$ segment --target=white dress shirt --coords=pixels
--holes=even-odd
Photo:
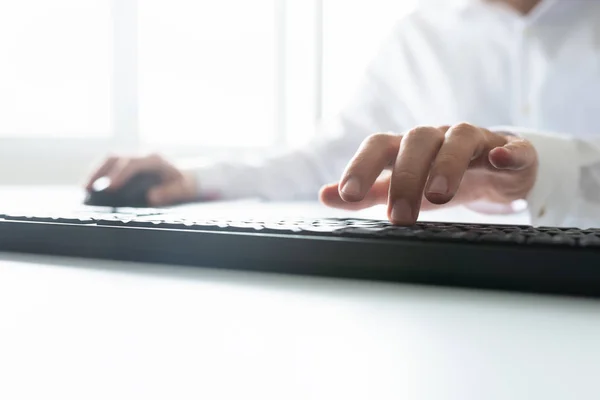
[[[307,147],[252,165],[233,162],[217,164],[198,170],[199,188],[204,195],[223,198],[256,197],[272,200],[314,199],[321,185],[339,180],[345,166],[364,139],[375,132],[402,132],[419,125],[447,125],[465,121],[478,126],[513,132],[530,140],[538,150],[540,165],[538,180],[527,201],[533,225],[600,227],[600,0],[545,0],[526,17],[505,6],[478,0],[423,0],[415,11],[400,21],[371,64],[362,85],[353,99],[334,122]]]

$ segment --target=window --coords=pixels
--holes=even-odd
[[[139,35],[140,129],[142,141],[161,144],[190,144],[206,146],[227,146],[240,147],[269,146],[275,139],[276,63],[276,0],[230,0],[208,1],[186,0],[145,0],[139,2]]]
[[[20,0],[0,2],[0,53],[2,61],[0,65],[0,136],[88,137],[93,136],[109,136],[111,128],[111,98],[112,30],[110,3],[105,0]]]
[[[131,151],[144,147],[164,151],[173,156],[184,155],[211,156],[220,152],[260,151],[305,143],[313,136],[315,122],[321,117],[334,115],[352,93],[365,65],[395,21],[408,11],[414,2],[410,0],[219,0],[20,0],[0,2],[0,56],[5,62],[0,63],[0,183],[73,183],[81,181],[92,162],[112,150]]]

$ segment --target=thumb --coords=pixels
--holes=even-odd
[[[522,139],[516,139],[511,141],[502,147],[498,147],[489,152],[488,158],[493,167],[497,169],[519,171],[533,166],[537,161],[537,154],[534,147],[529,141]]]
[[[147,198],[149,205],[153,207],[157,207],[164,206],[183,201],[185,198],[185,189],[183,183],[179,179],[174,181],[165,183],[151,188],[148,193]]]

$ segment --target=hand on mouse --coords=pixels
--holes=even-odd
[[[364,141],[342,175],[340,182],[323,187],[320,194],[322,202],[333,207],[356,210],[379,204],[388,204],[388,218],[397,225],[408,225],[416,223],[420,210],[447,205],[487,203],[508,207],[513,201],[524,199],[532,189],[537,177],[538,160],[536,151],[531,143],[521,138],[494,133],[489,130],[462,123],[455,126],[433,127],[418,127],[403,135],[377,134],[371,136]],[[389,166],[392,170],[391,175],[379,176]]]
[[[148,191],[148,202],[151,207],[158,207],[176,203],[193,201],[197,199],[196,179],[192,172],[179,169],[159,155],[152,154],[147,156],[137,157],[108,157],[91,175],[85,188],[90,191],[94,182],[101,177],[106,177],[110,180],[107,190],[114,190],[119,188],[135,175],[142,172],[154,172],[160,175],[161,183]]]

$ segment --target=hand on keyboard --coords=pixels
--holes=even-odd
[[[417,221],[420,210],[450,204],[454,205],[478,202],[487,202],[509,206],[512,201],[525,199],[535,183],[538,163],[537,154],[531,143],[519,138],[496,133],[466,124],[460,124],[455,126],[438,128],[428,127],[415,128],[404,135],[376,134],[365,140],[347,167],[339,183],[325,186],[321,191],[321,200],[328,206],[349,209],[360,209],[379,204],[388,204],[388,218],[397,225],[411,225]],[[385,168],[392,165],[392,174],[377,179]]]

